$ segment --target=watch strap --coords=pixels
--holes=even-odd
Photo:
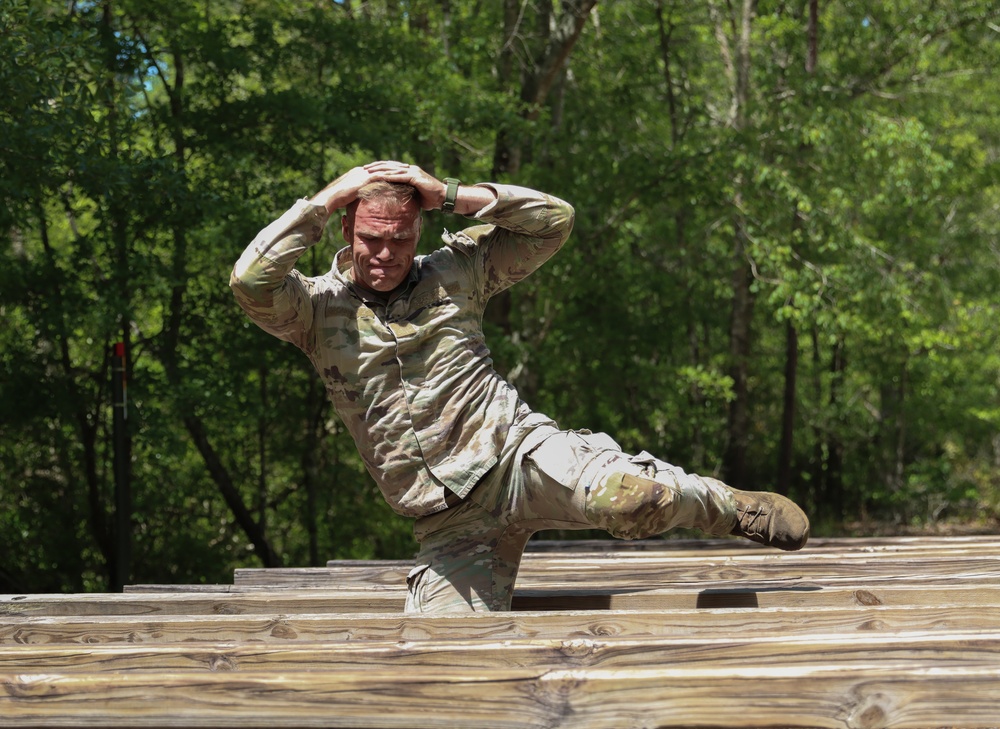
[[[457,178],[444,178],[443,182],[447,185],[445,201],[442,206],[442,210],[449,213],[454,212],[459,187],[461,183]]]

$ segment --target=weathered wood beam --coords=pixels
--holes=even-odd
[[[219,726],[268,727],[410,727],[421,726],[502,729],[526,727],[605,729],[609,727],[704,726],[751,727],[890,726],[899,728],[937,726],[994,726],[997,718],[996,697],[1000,691],[1000,663],[941,663],[933,657],[900,665],[872,651],[861,659],[837,663],[827,660],[696,667],[688,665],[630,669],[498,669],[470,671],[462,669],[408,670],[389,669],[258,672],[161,671],[108,673],[93,675],[62,672],[0,674],[0,713],[8,724],[26,727],[72,725],[148,727]]]
[[[725,610],[669,609],[653,611],[586,611],[505,613],[431,616],[382,613],[315,614],[287,612],[253,615],[165,615],[147,620],[123,616],[9,618],[0,625],[0,653],[12,646],[44,646],[74,644],[92,647],[109,644],[168,644],[178,642],[251,642],[265,644],[317,641],[415,640],[453,638],[465,640],[538,638],[673,637],[709,636],[850,634],[860,641],[877,632],[922,631],[931,636],[959,632],[1000,630],[1000,603],[973,606],[906,606],[778,608]]]
[[[43,594],[0,595],[0,625],[12,618],[34,616],[74,616],[119,615],[151,619],[166,615],[214,615],[283,612],[333,613],[338,612],[399,612],[404,608],[405,588],[356,588],[348,590],[283,590],[277,593],[270,589],[255,588],[241,589],[222,584],[215,593],[201,590],[190,592],[184,585],[168,585],[152,591],[117,593]]]
[[[694,557],[708,552],[741,554],[757,552],[768,555],[782,554],[744,539],[734,538],[707,538],[703,539],[655,539],[633,540],[605,539],[556,540],[533,539],[528,543],[526,552],[530,554],[558,552],[579,553],[630,554],[636,552],[668,552],[672,554],[690,553]],[[1000,544],[1000,536],[992,533],[971,535],[944,536],[838,537],[812,537],[800,554],[821,551],[888,551],[966,547],[996,549]]]
[[[675,584],[700,585],[718,587],[739,582],[782,581],[786,584],[842,581],[858,585],[875,581],[911,580],[917,575],[926,583],[972,580],[1000,582],[1000,551],[988,554],[938,554],[934,556],[899,554],[890,557],[860,553],[828,555],[793,553],[771,558],[741,557],[710,558],[653,556],[643,554],[598,560],[560,555],[546,555],[545,559],[525,559],[518,574],[517,586],[522,588],[573,587],[588,585],[628,585],[639,589]],[[255,585],[334,588],[338,587],[403,584],[413,562],[411,561],[347,561],[337,565],[317,568],[237,569],[234,576],[235,586]]]
[[[908,582],[899,581],[855,587],[849,584],[709,586],[699,587],[687,586],[640,590],[619,588],[516,590],[513,605],[514,611],[581,610],[598,611],[619,610],[657,611],[681,609],[747,608],[847,608],[861,606],[962,606],[975,607],[1000,605],[1000,586],[995,582],[975,582],[947,584],[923,584],[918,577]],[[85,616],[116,615],[152,620],[171,615],[330,613],[401,613],[405,603],[405,587],[390,589],[308,591],[256,589],[210,594],[178,591],[116,594],[104,593],[0,596],[0,634],[18,618],[58,616]]]
[[[318,641],[260,645],[241,641],[133,645],[129,644],[57,646],[17,645],[0,649],[0,672],[41,673],[51,671],[85,673],[151,671],[264,671],[404,669],[464,669],[480,673],[495,668],[592,669],[650,668],[654,667],[732,669],[766,665],[794,665],[821,661],[828,665],[879,663],[890,671],[922,666],[933,659],[937,666],[997,667],[1000,659],[1000,633],[995,625],[992,631],[964,631],[939,634],[916,632],[868,632],[861,641],[856,633],[822,633],[797,636],[740,632],[734,635],[661,636],[473,639],[467,637],[412,640]]]

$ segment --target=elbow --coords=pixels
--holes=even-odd
[[[229,281],[229,288],[238,302],[241,302],[249,297],[251,293],[251,289],[245,276],[236,267],[231,273]]]
[[[569,239],[575,224],[575,209],[569,203],[564,203],[562,211],[562,219],[559,226],[561,236],[560,247]]]
[[[237,293],[244,289],[244,283],[243,278],[239,269],[239,263],[232,270],[229,281],[229,288],[235,293]]]
[[[259,259],[255,254],[244,253],[235,264],[231,272],[229,283],[230,289],[239,297],[240,295],[249,296],[259,288],[261,276],[259,266],[255,265]]]
[[[236,264],[231,273],[229,281],[229,287],[240,307],[246,311],[257,309],[264,298],[264,294],[261,289],[259,276],[255,275],[251,267],[242,264],[242,260]]]

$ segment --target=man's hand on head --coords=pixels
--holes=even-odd
[[[422,208],[427,210],[440,208],[445,203],[446,185],[417,166],[390,160],[381,160],[354,168],[339,177],[309,200],[314,203],[325,206],[331,214],[337,210],[344,208],[356,199],[360,188],[369,183],[380,180],[411,185],[418,191]]]
[[[331,215],[337,210],[344,208],[357,198],[358,190],[366,184],[380,178],[367,169],[367,166],[359,166],[350,170],[336,179],[321,191],[312,197],[310,201],[316,204],[325,206]]]
[[[421,207],[425,210],[441,209],[446,199],[447,184],[429,174],[417,166],[393,161],[383,161],[366,165],[366,169],[387,181],[408,184],[418,190],[421,200]],[[463,215],[473,215],[491,203],[496,199],[496,194],[491,187],[459,185],[454,212]]]
[[[365,165],[365,169],[375,178],[390,182],[410,185],[418,191],[422,209],[427,210],[440,209],[444,203],[447,187],[445,183],[426,172],[418,166],[389,160],[375,162]]]
[[[345,207],[357,198],[358,190],[366,184],[377,180],[412,185],[418,192],[422,209],[427,210],[441,209],[446,199],[447,185],[418,166],[392,160],[380,160],[354,168],[334,181],[310,200],[317,204],[324,205],[330,213]],[[497,198],[491,188],[462,185],[459,189],[454,212],[465,215],[474,214]]]

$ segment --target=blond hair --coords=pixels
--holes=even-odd
[[[357,190],[357,198],[347,206],[347,213],[353,213],[362,200],[369,202],[376,201],[384,203],[391,203],[403,208],[413,199],[420,207],[420,195],[416,188],[409,184],[389,182],[382,180],[377,180],[366,184]]]

